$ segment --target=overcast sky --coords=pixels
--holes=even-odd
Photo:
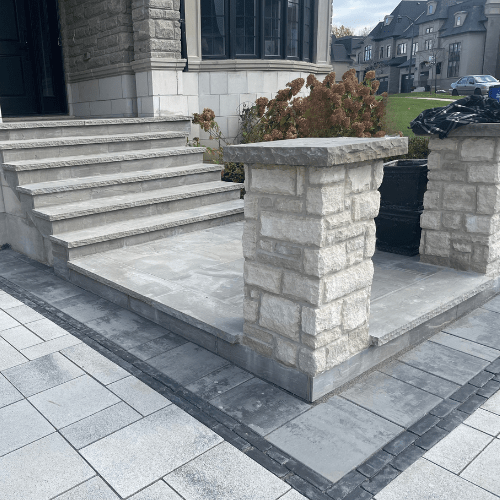
[[[399,0],[333,0],[333,18],[332,23],[339,26],[342,25],[355,29],[355,35],[361,29],[367,26],[372,28],[388,14],[399,4]]]

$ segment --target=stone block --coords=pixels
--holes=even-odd
[[[341,325],[342,300],[337,301],[314,308],[303,306],[302,309],[302,330],[309,335],[317,335],[326,330],[331,330],[335,327]]]
[[[448,184],[444,186],[443,201],[443,208],[448,210],[474,212],[476,207],[476,187],[471,185],[455,184]]]
[[[307,189],[306,202],[306,209],[308,213],[319,215],[326,215],[341,212],[344,208],[344,185],[339,183],[334,185],[317,188],[311,187]]]
[[[452,241],[452,248],[457,251],[459,252],[466,253],[471,253],[472,251],[472,243],[468,242],[460,241]]]
[[[451,138],[447,138],[447,140],[443,140],[433,137],[431,137],[429,141],[429,149],[432,151],[456,151],[458,148],[459,140]]]
[[[341,271],[325,278],[325,298],[326,302],[329,302],[347,295],[355,291],[371,286],[373,278],[373,264],[371,260],[366,260],[359,264],[350,268]]]
[[[256,262],[252,262],[247,260],[244,267],[244,278],[245,284],[256,286],[270,292],[280,293],[281,289],[282,270],[278,269]]]
[[[351,222],[351,216],[350,211],[347,210],[336,214],[325,217],[326,225],[326,229],[333,229]]]
[[[448,257],[450,253],[450,237],[449,233],[445,232],[431,231],[426,231],[425,236],[425,254],[435,255],[437,256]]]
[[[243,305],[243,312],[244,320],[251,323],[254,323],[258,321],[258,307],[259,305],[257,301],[251,300],[245,297]]]
[[[272,168],[253,168],[251,175],[251,191],[263,192],[265,193],[278,194],[295,195],[296,191],[296,168],[270,167]]]
[[[321,277],[329,273],[338,271],[344,268],[346,264],[346,247],[344,243],[340,244],[318,249],[314,249],[304,248],[304,272],[312,276]]]
[[[420,223],[422,228],[437,230],[441,230],[441,212],[437,211],[424,211],[420,218]]]
[[[297,193],[298,197],[303,195],[305,191],[306,181],[306,170],[304,167],[298,166],[297,169]]]
[[[255,219],[258,217],[259,209],[259,197],[248,193],[245,195],[244,208],[245,219]]]
[[[465,215],[465,227],[467,232],[471,233],[492,234],[494,231],[494,219],[490,216]]]
[[[301,347],[298,357],[299,369],[308,374],[313,376],[324,371],[326,368],[326,348],[323,347],[315,350],[312,350],[306,347]]]
[[[228,72],[228,93],[233,94],[239,95],[248,93],[247,75],[246,72],[240,71],[234,72]]]
[[[279,211],[286,212],[299,213],[303,211],[304,206],[304,202],[300,199],[282,198],[278,198],[275,203],[275,208]]]
[[[364,290],[353,294],[344,299],[342,311],[342,323],[344,331],[352,330],[366,323],[368,319],[370,306],[369,301],[369,289]]]
[[[478,186],[477,191],[477,213],[482,214],[492,214],[497,213],[500,209],[500,184],[495,184],[493,185],[484,185]]]
[[[330,369],[348,359],[350,355],[349,344],[349,339],[348,335],[344,335],[334,341],[326,346],[326,369]]]
[[[291,342],[280,337],[276,337],[276,342],[274,350],[274,355],[276,359],[285,365],[294,367],[298,364],[297,360],[299,348],[299,344]]]
[[[356,195],[352,197],[352,205],[351,209],[352,217],[354,221],[374,219],[378,214],[380,206],[380,193],[376,191]]]
[[[373,182],[372,189],[378,189],[380,186],[383,180],[384,173],[383,162],[381,161],[375,161],[373,167]]]
[[[425,209],[441,209],[441,195],[440,191],[433,191],[428,189],[425,193],[424,196],[424,205]]]
[[[364,247],[364,259],[371,259],[375,251],[376,239],[376,228],[374,220],[372,223],[367,225],[365,234]]]
[[[430,152],[428,156],[428,165],[429,169],[436,169],[440,168],[441,164],[441,155],[438,153],[434,153]]]
[[[470,138],[464,140],[461,145],[460,152],[461,158],[468,161],[477,161],[490,160],[494,158],[495,146],[495,139]]]
[[[320,219],[295,216],[283,214],[276,214],[264,211],[261,215],[261,235],[295,243],[321,246],[324,236],[324,222]]]
[[[281,334],[297,341],[299,337],[300,305],[281,297],[267,294],[263,294],[261,299],[260,316],[259,324],[263,327]]]
[[[365,222],[353,223],[332,230],[327,233],[326,242],[327,245],[332,245],[339,242],[364,234],[368,225],[368,221],[363,221]]]
[[[468,181],[471,182],[496,183],[500,182],[500,165],[497,163],[488,164],[484,163],[482,164],[473,164],[469,166],[468,171]]]
[[[458,213],[448,212],[443,212],[442,215],[442,222],[444,227],[450,229],[461,229],[462,225],[462,214]]]
[[[283,277],[283,284],[282,291],[284,295],[295,298],[293,300],[302,300],[314,305],[321,305],[323,297],[323,279],[307,278],[301,274],[285,271]]]
[[[312,167],[308,170],[309,182],[311,185],[324,184],[331,184],[340,182],[344,182],[346,170],[344,166],[339,166],[335,168],[316,167]]]
[[[372,167],[369,163],[364,165],[356,168],[349,168],[347,172],[348,185],[351,191],[355,193],[358,193],[369,190],[371,187],[372,173]]]
[[[326,330],[316,335],[310,335],[302,332],[300,339],[302,344],[311,348],[312,349],[317,349],[332,343],[343,335],[342,329],[340,327],[336,327],[330,330]]]
[[[349,331],[348,335],[349,341],[349,350],[351,355],[355,354],[370,346],[370,337],[368,331],[368,326],[362,326],[362,327]]]
[[[244,226],[242,239],[243,247],[243,254],[245,258],[254,258],[256,253],[257,235],[257,222],[253,221],[246,220]]]

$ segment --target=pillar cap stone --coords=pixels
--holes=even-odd
[[[391,156],[406,154],[408,150],[408,137],[391,137],[387,136],[380,138],[357,138],[349,137],[327,138],[304,138],[246,144],[224,147],[224,161],[249,164],[284,165],[294,165],[320,167],[328,167],[336,165],[354,163],[369,160],[380,159]]]
[[[473,124],[469,124],[464,126],[458,127],[449,133],[447,136],[451,138],[456,137],[485,137],[485,136],[498,138],[500,135],[500,123],[475,123]],[[434,135],[431,137],[438,137],[438,135]]]

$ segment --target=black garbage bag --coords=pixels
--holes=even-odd
[[[473,123],[500,123],[500,103],[496,100],[486,96],[472,95],[456,101],[444,107],[434,108],[425,110],[421,113],[410,123],[410,127],[415,135],[421,135],[438,134],[440,139],[446,138],[449,133],[457,127]]]

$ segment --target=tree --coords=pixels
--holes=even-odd
[[[365,27],[358,30],[359,34],[359,36],[361,36],[365,37],[369,35],[373,28],[368,26]]]
[[[344,26],[344,25],[339,26],[335,25],[332,25],[332,34],[337,38],[343,37],[346,36],[354,36],[354,31],[352,28]]]

